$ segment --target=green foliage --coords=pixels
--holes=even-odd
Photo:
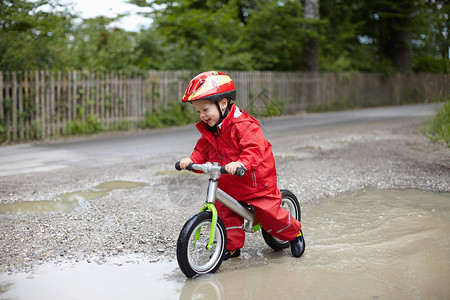
[[[79,118],[76,120],[68,123],[66,127],[65,134],[68,135],[72,135],[93,134],[100,133],[105,131],[105,127],[103,126],[99,120],[98,116],[93,114],[89,114],[86,120]]]
[[[258,9],[253,10],[243,31],[244,37],[252,37],[245,40],[244,47],[250,52],[254,62],[253,68],[259,70],[299,70],[303,68],[302,49],[302,37],[306,34],[315,34],[306,30],[303,15],[303,8],[300,1],[293,1],[289,0],[279,1],[269,1],[261,0],[256,2]]]
[[[64,70],[67,66],[68,60],[71,56],[67,47],[69,40],[74,16],[70,13],[62,6],[52,1],[43,0],[39,1],[13,0],[5,0],[0,2],[0,70],[33,70],[55,68]],[[50,12],[41,8],[44,6],[51,8]]]
[[[127,32],[115,27],[111,28],[110,24],[118,19],[117,18],[97,17],[90,19],[86,19],[78,26],[74,28],[74,36],[73,40],[70,44],[70,48],[72,53],[70,64],[74,69],[81,70],[116,70],[132,71],[138,68],[134,66],[141,52],[136,49],[136,33],[132,32]]]
[[[414,53],[416,57],[425,57],[429,56],[437,58],[449,58],[450,42],[448,35],[450,23],[449,24],[450,12],[450,6],[447,0],[425,0],[416,15],[420,15],[421,17],[420,21],[415,23],[415,29],[412,37],[414,41],[413,46]]]
[[[450,60],[445,58],[437,58],[430,56],[426,56],[424,57],[417,57],[415,60],[414,71],[417,72],[442,73],[450,73]]]
[[[8,140],[8,138],[6,132],[6,125],[3,119],[0,119],[0,143],[2,143]]]
[[[176,3],[169,1],[159,1],[158,4],[163,4],[163,9],[155,15],[154,25],[157,31],[151,33],[160,38],[157,50],[164,49],[165,53],[160,69],[189,69],[193,70],[216,69],[245,69],[252,66],[251,57],[244,52],[241,46],[242,42],[241,27],[239,23],[237,11],[238,7],[236,2],[223,3],[219,1],[203,2],[181,1]]]
[[[259,99],[258,101],[254,101],[244,108],[249,114],[257,118],[262,117],[270,117],[279,116],[284,113],[284,101],[277,99]]]
[[[126,131],[131,130],[129,129],[133,127],[131,123],[128,121],[124,120],[119,123],[119,124],[111,126],[110,131]]]
[[[39,118],[31,121],[31,131],[29,135],[30,139],[39,139],[41,136],[42,138],[42,131],[43,131],[41,123],[43,121]]]
[[[135,63],[139,69],[148,70],[160,70],[164,67],[166,62],[171,62],[169,49],[164,47],[165,36],[160,34],[156,29],[150,28],[150,29],[142,31],[136,36],[136,52]]]
[[[268,103],[266,107],[263,115],[266,117],[281,116],[284,112],[284,103],[280,101],[276,101],[276,100]]]
[[[112,25],[124,15],[111,18],[102,16],[90,19],[81,19],[73,14],[71,5],[55,0],[0,0],[0,71],[16,70],[65,69],[90,70],[123,70],[132,71],[153,69],[162,70],[265,70],[300,71],[305,70],[303,58],[308,51],[307,37],[317,38],[320,67],[321,71],[346,72],[358,71],[381,72],[388,74],[399,71],[410,71],[414,63],[414,71],[435,72],[449,72],[448,61],[450,44],[448,37],[450,7],[447,0],[348,0],[344,1],[320,0],[320,20],[304,20],[303,1],[295,0],[156,0],[152,1],[130,0],[132,4],[153,9],[147,16],[152,19],[150,27],[137,32],[128,32]]]
[[[320,15],[322,19],[326,21],[319,33],[321,37],[320,42],[321,54],[319,58],[320,66],[321,70],[337,72],[342,71],[350,71],[355,69],[355,65],[359,60],[355,57],[355,53],[359,52],[359,57],[362,54],[364,62],[370,54],[364,55],[364,52],[359,49],[360,44],[357,38],[358,32],[363,24],[363,21],[354,21],[354,10],[359,9],[354,7],[355,4],[351,5],[342,1],[338,2],[333,0],[320,0]]]
[[[426,132],[430,139],[434,141],[442,141],[446,143],[449,148],[450,146],[450,99],[444,103],[442,105],[435,115],[428,123],[426,127]]]
[[[143,128],[161,128],[169,126],[176,126],[189,124],[194,122],[198,120],[198,118],[192,110],[189,110],[188,104],[177,103],[179,104],[170,104],[166,109],[160,109],[153,113],[147,113],[144,124],[143,123]]]
[[[413,46],[412,36],[419,36],[422,28],[418,25],[423,20],[421,12],[423,8],[422,0],[381,0],[377,1],[355,0],[342,1],[320,0],[321,17],[328,21],[328,26],[322,33],[327,39],[322,41],[321,50],[321,66],[323,70],[338,71],[360,71],[381,72],[388,74],[398,71],[410,71],[412,67],[411,50]]]

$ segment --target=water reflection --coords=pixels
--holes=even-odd
[[[84,262],[63,264],[61,265],[49,264],[39,267],[35,272],[10,275],[0,275],[0,292],[3,286],[4,294],[0,293],[0,300],[12,300],[16,299],[25,300],[53,300],[106,299],[110,300],[137,299],[177,299],[179,292],[175,288],[182,284],[182,276],[179,281],[171,279],[167,280],[165,272],[175,269],[176,263],[165,262],[151,263],[142,256],[138,255],[125,256],[113,258],[102,264]]]

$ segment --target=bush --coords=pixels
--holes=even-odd
[[[280,116],[283,114],[284,110],[284,104],[280,101],[272,101],[268,103],[263,114],[265,118],[266,117]]]
[[[426,132],[429,138],[434,141],[444,141],[450,148],[450,99],[443,104],[437,112],[435,116],[429,121],[426,127]]]
[[[4,121],[2,120],[4,119],[0,119],[0,143],[2,143],[6,141],[7,141],[8,138],[6,132],[6,126]]]
[[[106,130],[99,120],[97,115],[91,114],[89,114],[86,121],[83,121],[79,119],[68,123],[65,132],[66,135],[89,134],[93,134],[103,132]]]
[[[415,72],[439,73],[446,73],[450,72],[450,60],[448,59],[442,58],[438,58],[427,56],[416,57],[414,64],[414,68],[413,68]]]
[[[198,120],[197,116],[189,110],[189,104],[184,104],[179,103],[170,105],[164,109],[160,109],[153,113],[148,113],[147,112],[143,128],[161,128],[169,126],[176,126],[188,124],[193,123]]]

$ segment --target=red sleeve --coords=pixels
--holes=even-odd
[[[238,160],[248,169],[252,169],[257,167],[263,160],[265,156],[266,141],[261,128],[258,124],[245,122],[236,124],[236,136],[239,141],[239,145],[242,150]]]
[[[204,154],[209,152],[207,151],[206,151],[210,146],[205,138],[202,136],[197,142],[197,143],[190,157],[194,163],[198,164],[202,164],[207,162],[208,160],[207,156]]]

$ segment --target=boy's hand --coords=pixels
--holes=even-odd
[[[229,174],[234,175],[237,169],[238,168],[243,166],[239,163],[235,162],[232,162],[228,164],[225,167],[225,169]]]
[[[181,169],[186,169],[189,165],[190,164],[194,162],[188,157],[187,158],[183,158],[180,162],[180,165]]]

